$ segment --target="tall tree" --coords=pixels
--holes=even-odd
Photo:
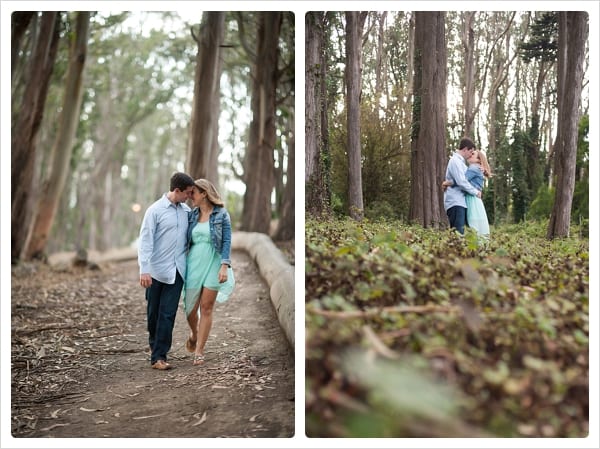
[[[287,120],[286,123],[288,129],[286,129],[288,152],[288,160],[286,173],[287,178],[283,193],[281,214],[278,225],[273,237],[276,240],[290,240],[294,238],[295,234],[295,142],[293,124],[294,126],[294,120]]]
[[[346,97],[347,107],[347,146],[348,168],[348,203],[350,216],[356,220],[362,220],[364,213],[362,182],[362,175],[360,129],[360,119],[361,71],[362,59],[361,55],[362,47],[362,32],[367,12],[346,12],[346,76],[347,93]]]
[[[314,216],[320,216],[327,213],[329,202],[326,189],[322,153],[322,126],[323,119],[322,114],[326,114],[322,106],[326,99],[324,72],[324,32],[325,14],[321,12],[308,12],[305,17],[305,129],[305,211]]]
[[[34,18],[36,13],[32,11],[14,11],[11,16],[11,75],[14,77],[18,64],[17,64],[19,52],[22,51],[22,47],[21,43],[30,23]]]
[[[87,45],[89,33],[90,12],[77,12],[76,24],[69,51],[69,61],[65,86],[63,104],[60,115],[57,133],[51,152],[48,177],[40,190],[39,200],[34,210],[35,217],[27,249],[27,258],[38,257],[43,255],[67,178],[77,126],[78,126],[82,97],[83,72],[87,55]]]
[[[461,12],[462,23],[461,38],[464,54],[464,81],[463,102],[465,122],[463,135],[468,136],[473,136],[474,109],[475,91],[476,87],[475,80],[476,69],[475,60],[475,41],[473,25],[477,12],[471,11]]]
[[[246,186],[242,216],[241,230],[255,232],[269,233],[271,214],[271,196],[274,185],[274,152],[276,137],[276,91],[279,74],[278,67],[278,47],[282,18],[282,12],[259,12],[258,16],[256,56],[253,62],[252,75],[252,91],[251,106],[253,118],[250,125],[248,146],[244,161],[244,178]]]
[[[221,77],[222,59],[221,55],[225,24],[225,12],[204,12],[199,36],[193,35],[198,47],[196,63],[194,92],[188,151],[188,162],[186,166],[187,171],[197,178],[208,178],[218,186],[218,121],[220,108],[219,103],[219,82]]]
[[[85,201],[77,204],[87,225],[87,242],[81,242],[85,247],[103,251],[115,245],[123,231],[117,227],[121,214],[130,212],[131,201],[136,198],[130,194],[135,187],[127,188],[123,172],[128,155],[141,139],[136,136],[138,127],[157,114],[168,120],[171,115],[161,110],[170,102],[181,81],[178,65],[173,63],[182,56],[180,39],[167,39],[163,30],[152,30],[148,36],[132,39],[128,32],[107,32],[90,47],[89,85],[88,94],[93,92],[93,102],[86,104],[86,114],[89,130],[90,150],[86,156],[89,166],[88,183],[96,187],[90,191],[87,187],[83,193]],[[147,174],[145,182],[159,181],[153,176],[168,170],[167,177],[176,169],[173,148],[168,148],[167,154],[159,153],[158,161],[154,161],[151,175]],[[153,131],[155,140],[160,142],[164,137],[165,129],[170,129],[175,124],[157,125]],[[129,32],[140,36],[142,30],[136,29]],[[142,203],[156,198],[143,196]],[[148,189],[154,191],[155,185],[150,185]],[[159,191],[164,191],[164,181]],[[150,151],[148,145],[143,150]],[[115,197],[123,199],[115,202]]]
[[[548,239],[569,236],[571,210],[575,183],[577,151],[578,126],[581,113],[580,109],[582,86],[584,71],[585,50],[588,33],[588,17],[586,12],[577,11],[573,12],[559,12],[558,83],[558,127],[555,148],[555,165],[556,183],[555,200],[548,227],[547,235]]]
[[[439,181],[444,179],[446,156],[446,79],[447,75],[445,29],[445,12],[415,12],[415,64],[413,116],[413,130],[411,146],[411,194],[409,219],[426,227],[439,226],[446,220],[443,205],[443,199]]]
[[[42,119],[50,78],[53,68],[58,46],[60,31],[60,14],[56,12],[44,12],[41,17],[40,26],[28,71],[26,72],[27,79],[21,105],[12,128],[11,153],[11,190],[12,194],[11,221],[11,260],[16,263],[20,259],[25,248],[28,231],[32,218],[32,190],[36,150],[36,139]]]

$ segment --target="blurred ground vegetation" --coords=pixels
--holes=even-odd
[[[319,221],[308,218],[305,225],[306,401],[306,434],[310,437],[584,437],[588,435],[589,387],[589,314],[589,257],[587,229],[572,228],[572,238],[549,241],[545,237],[547,222],[531,222],[492,228],[491,240],[482,243],[469,230],[464,237],[451,230],[422,229],[393,221],[359,223],[348,220]]]

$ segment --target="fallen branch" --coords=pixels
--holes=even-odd
[[[310,312],[329,318],[343,319],[360,318],[364,318],[381,315],[383,313],[444,313],[461,312],[461,308],[454,306],[446,306],[427,305],[423,306],[398,306],[377,308],[373,308],[364,310],[344,311],[334,311],[311,308]]]
[[[373,350],[382,356],[388,359],[396,359],[400,358],[400,354],[392,350],[385,345],[369,325],[368,326],[363,326],[363,332]]]
[[[57,323],[53,323],[45,326],[32,329],[17,329],[13,330],[13,336],[17,337],[16,336],[17,332],[20,336],[24,336],[44,331],[49,330],[57,330],[72,329],[76,329],[81,331],[86,330],[82,328],[74,325],[62,325]]]
[[[158,417],[162,416],[166,414],[166,412],[164,413],[153,415],[142,416],[136,417],[134,417],[131,419],[138,420],[152,418]]]

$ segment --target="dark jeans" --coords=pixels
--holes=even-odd
[[[459,233],[464,235],[464,228],[465,228],[467,213],[466,215],[467,210],[465,207],[457,206],[453,206],[446,211],[449,221],[451,228],[455,228]]]
[[[152,350],[151,359],[152,364],[159,360],[167,360],[167,354],[171,347],[172,341],[172,334],[174,327],[176,314],[183,285],[183,279],[177,271],[175,284],[168,284],[160,282],[153,278],[151,286],[146,289],[147,313],[147,320],[149,336],[149,345]]]

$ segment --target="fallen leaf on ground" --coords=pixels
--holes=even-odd
[[[205,411],[202,416],[200,420],[192,425],[193,426],[197,426],[205,422],[207,418],[207,412]]]

